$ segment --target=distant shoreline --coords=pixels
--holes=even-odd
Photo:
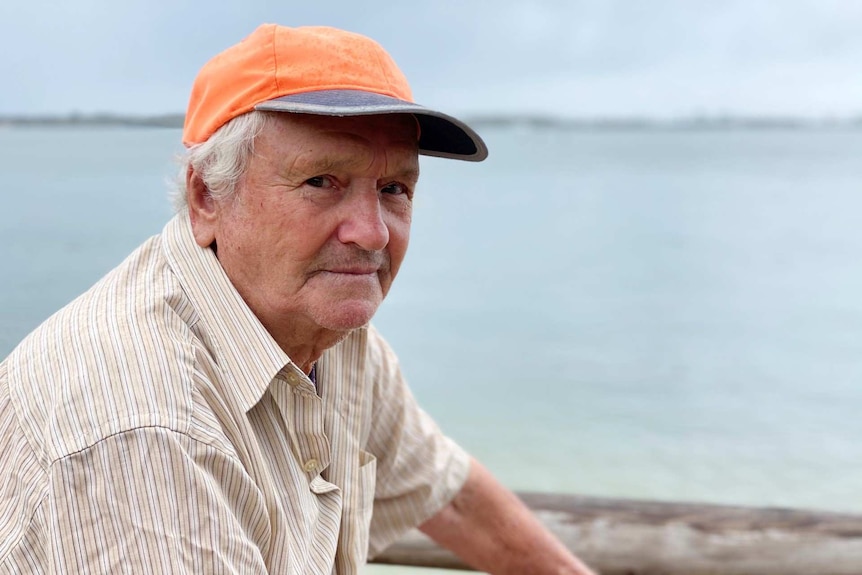
[[[180,128],[183,126],[184,114],[173,114],[142,116],[105,114],[70,114],[66,115],[0,115],[0,127],[7,126],[120,126]]]
[[[635,131],[692,130],[862,130],[862,117],[826,118],[817,119],[796,117],[727,116],[695,116],[666,119],[642,117],[611,117],[577,118],[514,114],[510,115],[466,115],[468,123],[480,127],[523,128],[559,130],[595,130],[600,131],[631,130]],[[106,114],[69,114],[63,115],[0,115],[0,127],[96,127],[111,126],[134,127],[180,128],[185,118],[182,114],[169,114],[145,116]]]

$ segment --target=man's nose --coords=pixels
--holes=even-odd
[[[346,244],[354,244],[367,251],[378,251],[384,249],[389,243],[389,230],[384,218],[384,209],[381,205],[379,191],[375,187],[361,190],[357,190],[350,194],[350,201],[346,202],[344,216],[338,230],[338,240]]]

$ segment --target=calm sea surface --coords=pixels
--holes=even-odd
[[[569,132],[485,129],[492,157],[481,165],[426,158],[417,195],[411,249],[401,274],[375,321],[399,353],[414,391],[443,427],[514,488],[618,496],[862,511],[862,132]],[[3,179],[0,218],[0,356],[5,356],[28,331],[111,269],[170,217],[165,181],[173,176],[179,131],[135,129],[28,129],[0,131],[0,173]]]

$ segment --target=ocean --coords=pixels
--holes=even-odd
[[[807,508],[862,512],[862,230],[862,130],[604,131],[485,127],[491,157],[482,165],[423,158],[410,250],[394,287],[374,321],[397,351],[415,394],[440,425],[514,489],[623,497]],[[173,129],[28,128],[0,130],[0,172],[3,178],[3,208],[0,214],[0,356],[5,356],[25,334],[112,268],[148,236],[158,233],[171,214],[166,192],[181,134]],[[369,573],[412,572],[375,567]]]

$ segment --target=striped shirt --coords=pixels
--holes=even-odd
[[[169,221],[162,234],[147,241],[113,272],[34,331],[0,365],[0,573],[204,573],[353,574],[371,556],[446,505],[462,486],[470,464],[467,454],[444,435],[416,403],[402,377],[394,354],[373,327],[361,328],[322,355],[316,366],[317,387],[281,350],[234,289],[212,251],[195,245],[187,215]]]

